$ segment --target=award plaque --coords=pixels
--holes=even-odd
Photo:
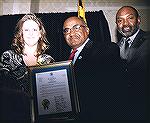
[[[32,106],[32,112],[34,115],[34,119],[35,121],[48,120],[67,120],[74,119],[80,110],[79,105],[77,93],[75,79],[73,70],[73,66],[71,62],[72,61],[64,61],[60,62],[56,62],[52,64],[40,66],[33,66],[29,67],[29,72],[31,83],[31,92],[33,97]]]

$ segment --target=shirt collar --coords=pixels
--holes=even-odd
[[[78,49],[77,47],[77,52],[75,54],[74,58],[72,62],[74,64],[80,53],[86,44],[90,39],[88,38]],[[82,57],[82,56],[81,55],[81,57]]]
[[[88,38],[81,46],[76,49],[78,50],[76,51],[81,52],[84,47],[86,44],[90,39]]]
[[[128,38],[131,40],[128,41],[129,45],[129,47],[130,47],[134,40],[136,36],[140,30],[139,28],[136,33]]]

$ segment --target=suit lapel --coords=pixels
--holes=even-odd
[[[76,62],[74,63],[77,64],[82,61],[84,61],[82,60],[87,58],[85,57],[87,57],[89,53],[91,48],[92,48],[93,42],[90,40],[89,40],[84,47],[77,58]]]
[[[143,43],[145,41],[144,34],[145,32],[141,30],[140,30],[136,37],[135,38],[131,46],[128,50],[129,50],[128,53],[128,61],[130,61],[136,57],[136,53],[138,49]]]
[[[141,30],[140,30],[136,37],[135,38],[132,45],[130,46],[133,48],[137,48],[143,43],[145,39],[144,36],[145,32]]]
[[[123,36],[119,42],[117,42],[117,45],[121,48],[123,44],[124,40],[123,42]]]

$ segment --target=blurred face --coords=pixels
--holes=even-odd
[[[123,35],[123,36],[128,37],[132,36],[138,29],[140,24],[140,18],[138,17],[136,17],[135,10],[131,9],[133,8],[127,7],[123,7],[125,8],[120,9],[117,14],[116,17],[116,22],[118,31]]]
[[[63,31],[65,39],[67,43],[70,47],[74,49],[79,47],[85,42],[88,37],[89,33],[89,31],[88,27],[86,27],[82,21],[76,17],[71,17],[67,19],[64,23]]]
[[[38,24],[34,21],[32,20],[28,20],[24,22],[23,25],[22,29],[23,31],[23,37],[26,45],[31,46],[37,45],[38,43],[38,41],[41,36]]]

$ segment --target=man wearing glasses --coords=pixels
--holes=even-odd
[[[122,110],[126,100],[125,95],[123,95],[126,94],[125,88],[128,86],[122,81],[118,81],[120,80],[122,75],[121,72],[120,65],[119,48],[116,44],[112,43],[103,44],[95,45],[94,41],[90,40],[89,37],[89,29],[86,23],[81,19],[73,16],[65,20],[63,27],[63,31],[66,42],[72,49],[73,55],[74,56],[70,58],[69,57],[67,58],[71,59],[74,65],[75,76],[76,80],[80,106],[81,111],[79,115],[79,119],[82,120],[119,120],[122,118],[123,110]],[[118,77],[115,76],[117,75]]]

